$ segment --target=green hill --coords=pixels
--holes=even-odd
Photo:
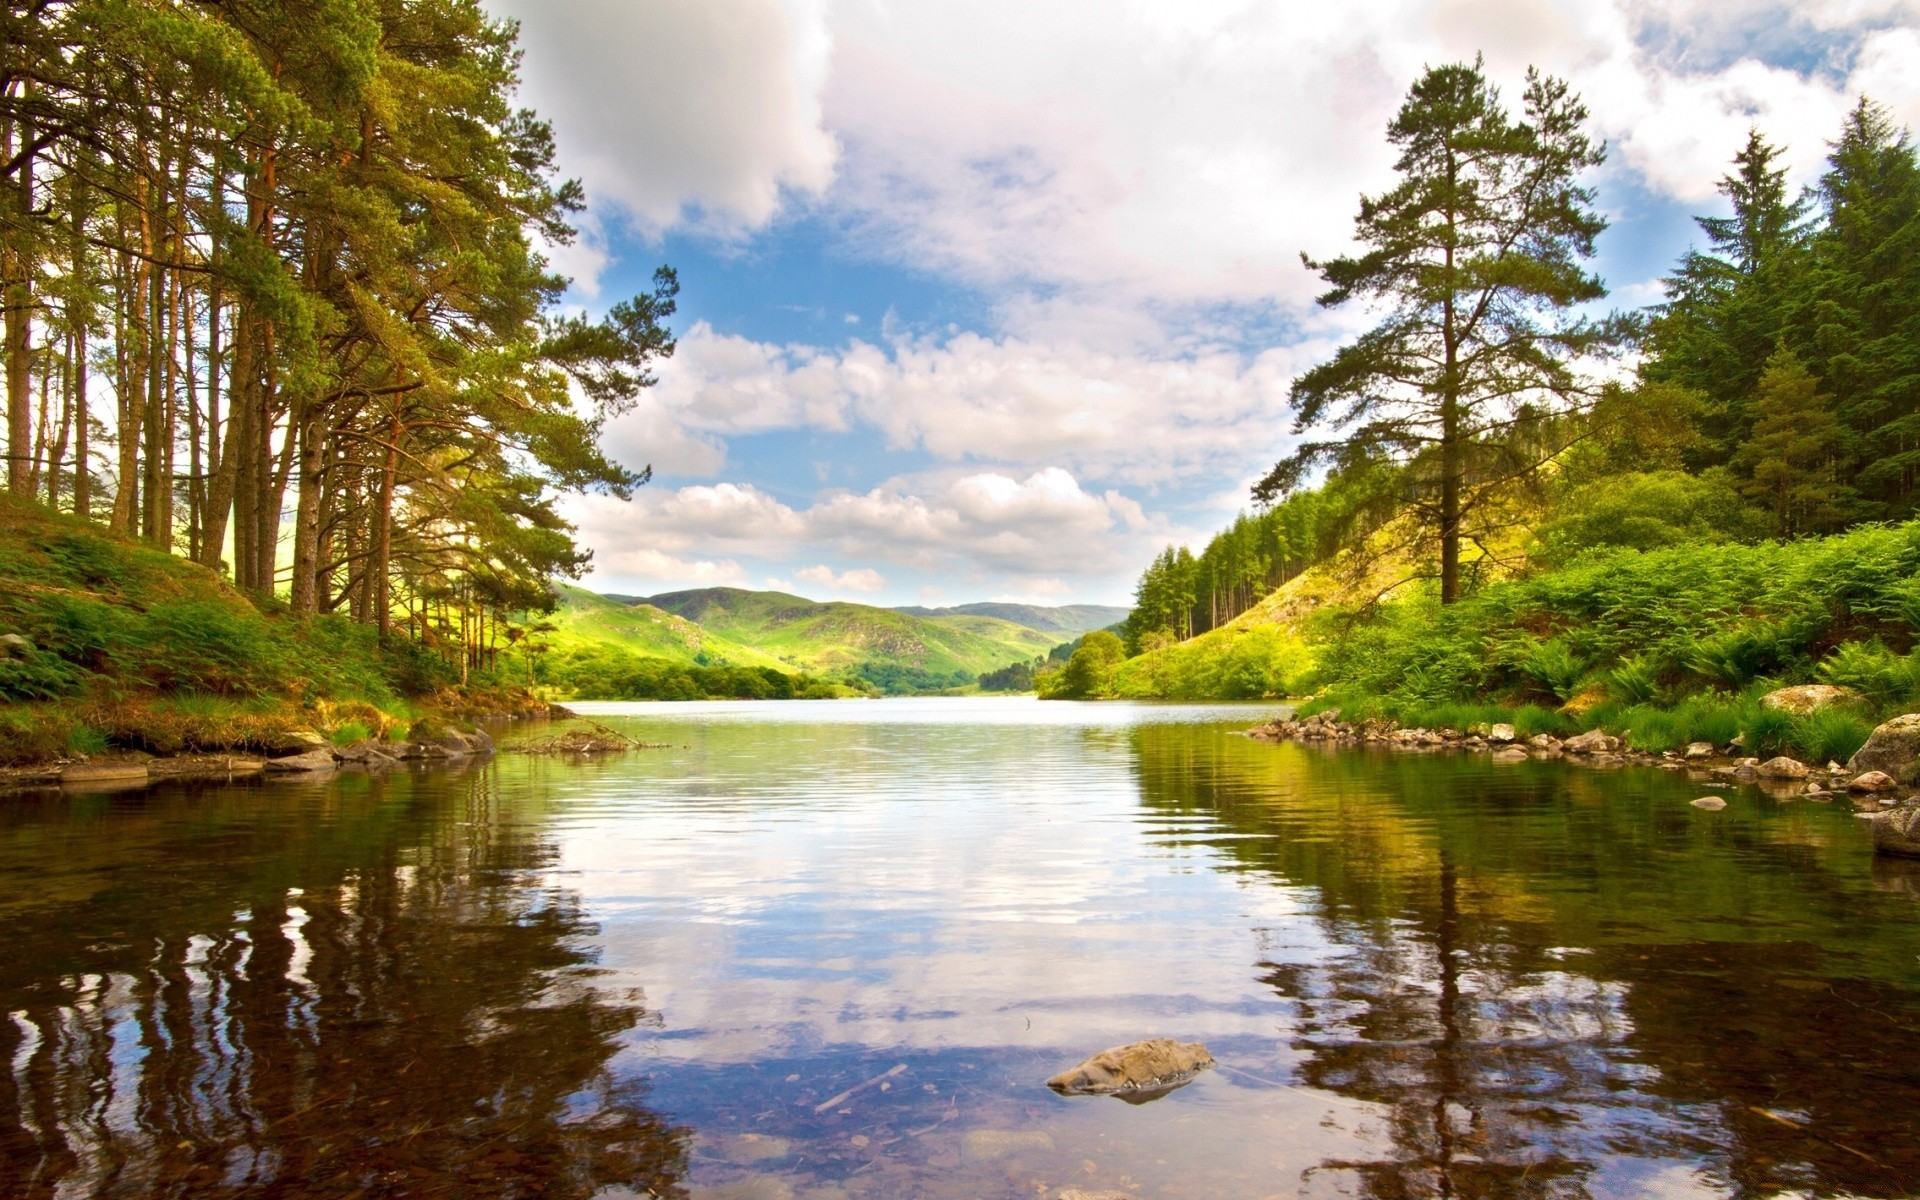
[[[987,671],[1045,654],[1061,637],[998,617],[957,613],[928,616],[848,602],[817,602],[784,593],[712,588],[650,596],[641,603],[693,622],[714,635],[776,657],[791,668],[832,675],[858,675],[887,690],[958,686]]]
[[[793,667],[768,654],[726,638],[696,622],[641,601],[625,602],[570,585],[559,585],[560,605],[548,621],[557,627],[547,640],[554,649],[564,651],[580,645],[608,646],[684,665],[770,667],[790,673]]]
[[[1097,629],[1105,628],[1125,619],[1130,610],[1124,607],[1101,605],[1073,605],[1049,606],[996,602],[978,602],[943,608],[912,606],[895,607],[893,611],[924,618],[941,619],[953,617],[991,617],[1046,633],[1059,635],[1063,641]]]

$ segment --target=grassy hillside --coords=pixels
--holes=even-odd
[[[92,753],[115,746],[161,752],[234,749],[269,741],[293,728],[377,730],[412,711],[409,701],[450,682],[448,669],[434,654],[400,638],[382,646],[373,631],[342,618],[296,619],[277,604],[256,605],[207,569],[76,520],[0,495],[0,633],[23,636],[32,647],[0,659],[0,763],[35,761],[69,753]]]
[[[1598,726],[1628,736],[1639,749],[1662,750],[1698,740],[1723,744],[1742,732],[1751,750],[1784,749],[1817,761],[1846,758],[1882,716],[1920,704],[1920,522],[1782,542],[1599,548],[1483,587],[1455,605],[1441,608],[1429,589],[1412,585],[1376,608],[1362,610],[1350,597],[1375,594],[1344,577],[1338,563],[1311,570],[1220,630],[1127,660],[1112,675],[1108,690],[1115,695],[1185,697],[1317,693],[1350,715],[1386,714],[1411,724],[1459,726],[1521,713],[1528,730],[1566,732]],[[1800,719],[1762,708],[1758,698],[1772,688],[1811,681],[1847,686],[1859,699]]]
[[[954,617],[990,617],[1020,625],[1045,633],[1059,635],[1058,640],[1067,640],[1096,629],[1105,628],[1125,619],[1130,610],[1123,607],[1100,605],[1076,605],[1048,606],[995,602],[980,602],[943,608],[912,606],[897,607],[892,610],[914,616],[938,619]]]
[[[770,655],[731,640],[691,620],[643,602],[626,603],[566,584],[558,587],[560,604],[555,613],[543,619],[557,627],[547,640],[552,649],[562,652],[583,644],[609,646],[683,665],[769,667],[791,672],[791,666]]]
[[[847,602],[817,602],[784,593],[712,588],[649,597],[652,606],[696,623],[723,638],[773,656],[793,668],[831,675],[859,675],[891,691],[894,685],[953,686],[971,683],[978,674],[1045,654],[1061,638],[996,617],[962,614],[922,617],[910,613]]]

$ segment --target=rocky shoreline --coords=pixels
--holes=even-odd
[[[115,751],[35,765],[0,769],[0,792],[55,788],[63,790],[129,790],[172,781],[220,782],[265,777],[299,780],[321,778],[340,770],[385,771],[408,765],[426,765],[486,757],[495,752],[494,738],[478,726],[425,717],[412,726],[403,740],[366,739],[340,747],[316,730],[295,729],[260,740],[238,751],[156,754],[140,751]]]
[[[1522,739],[1512,725],[1497,724],[1465,730],[1410,728],[1389,720],[1370,718],[1355,722],[1341,721],[1339,709],[1329,709],[1303,719],[1279,718],[1244,731],[1255,740],[1424,752],[1477,752],[1489,754],[1494,762],[1517,763],[1538,760],[1564,760],[1594,768],[1649,767],[1682,773],[1713,788],[1750,783],[1779,798],[1803,798],[1821,803],[1846,795],[1862,817],[1872,820],[1875,849],[1883,853],[1920,857],[1920,792],[1913,786],[1920,777],[1920,714],[1907,714],[1883,723],[1848,763],[1808,764],[1784,755],[1766,759],[1740,755],[1741,746],[1695,742],[1680,751],[1651,752],[1634,748],[1598,728],[1564,739],[1545,733]],[[1704,810],[1725,807],[1719,797],[1702,797],[1693,803]]]

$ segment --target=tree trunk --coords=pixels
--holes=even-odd
[[[87,334],[85,317],[89,306],[80,298],[84,289],[87,251],[84,239],[85,191],[77,180],[73,183],[71,244],[69,269],[76,282],[72,301],[75,311],[69,313],[70,365],[69,377],[74,396],[75,426],[75,468],[73,512],[82,519],[91,518],[90,438],[87,387]]]
[[[17,497],[32,497],[32,397],[31,392],[32,256],[26,244],[25,217],[32,209],[33,187],[33,166],[30,158],[20,167],[18,207],[23,224],[12,233],[3,265],[6,278],[5,325],[8,440],[8,490]],[[31,142],[31,127],[22,126],[17,132],[19,145]],[[16,140],[10,136],[7,140],[10,152]]]
[[[390,631],[391,622],[389,581],[392,541],[392,513],[395,493],[399,437],[404,430],[397,404],[391,420],[378,500],[374,515],[376,526],[373,560],[369,568],[372,574],[369,580],[370,601],[374,610],[374,620],[383,639]]]
[[[300,406],[289,429],[289,439],[293,438],[297,427],[299,470],[290,601],[293,612],[312,615],[318,611],[318,562],[324,454],[325,447],[321,416],[323,405],[310,400]]]
[[[110,527],[116,532],[130,537],[134,532],[138,514],[140,441],[142,408],[135,394],[135,378],[142,373],[136,367],[127,314],[133,306],[133,270],[129,256],[121,254],[116,285],[116,386],[118,474]]]

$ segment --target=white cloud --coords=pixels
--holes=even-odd
[[[846,430],[857,423],[880,429],[894,448],[924,450],[945,461],[1064,467],[1086,478],[1141,484],[1164,484],[1195,473],[1227,471],[1236,474],[1273,459],[1287,442],[1286,389],[1292,374],[1333,345],[1324,337],[1254,355],[1207,348],[1164,354],[1096,349],[1080,343],[964,333],[944,340],[899,337],[884,346],[856,340],[837,350],[756,343],[697,324],[684,335],[675,358],[661,368],[661,381],[634,413],[609,426],[609,444],[627,459],[639,454],[678,476],[717,475],[725,462],[721,436],[784,429]]]
[[[881,590],[886,584],[884,577],[870,568],[860,568],[837,573],[830,567],[823,564],[802,568],[794,572],[795,578],[837,592],[873,593]]]
[[[872,567],[838,567],[818,560],[892,563],[912,570],[1031,595],[1049,594],[1065,586],[1062,577],[1130,577],[1140,559],[1182,534],[1119,491],[1089,492],[1062,468],[1050,467],[1019,477],[998,471],[957,472],[894,480],[864,491],[829,490],[797,509],[742,483],[638,491],[629,502],[606,496],[569,497],[566,510],[588,543],[602,548],[596,558],[596,575],[616,582],[629,576],[650,580],[677,579],[690,583],[736,582],[748,574],[737,560],[743,558],[783,568],[775,578],[784,585],[786,577],[833,591],[876,593],[890,581]],[[786,564],[815,560],[794,570]]]
[[[686,559],[652,548],[633,546],[630,540],[602,538],[595,540],[594,573],[626,579],[704,586],[740,583],[746,576],[739,564],[731,560]]]
[[[786,190],[817,194],[832,180],[837,146],[823,125],[819,97],[833,54],[821,0],[491,0],[488,7],[521,21],[523,97],[555,125],[563,169],[584,179],[596,203],[609,204],[653,233],[687,221],[730,236],[761,226],[776,214]]]

